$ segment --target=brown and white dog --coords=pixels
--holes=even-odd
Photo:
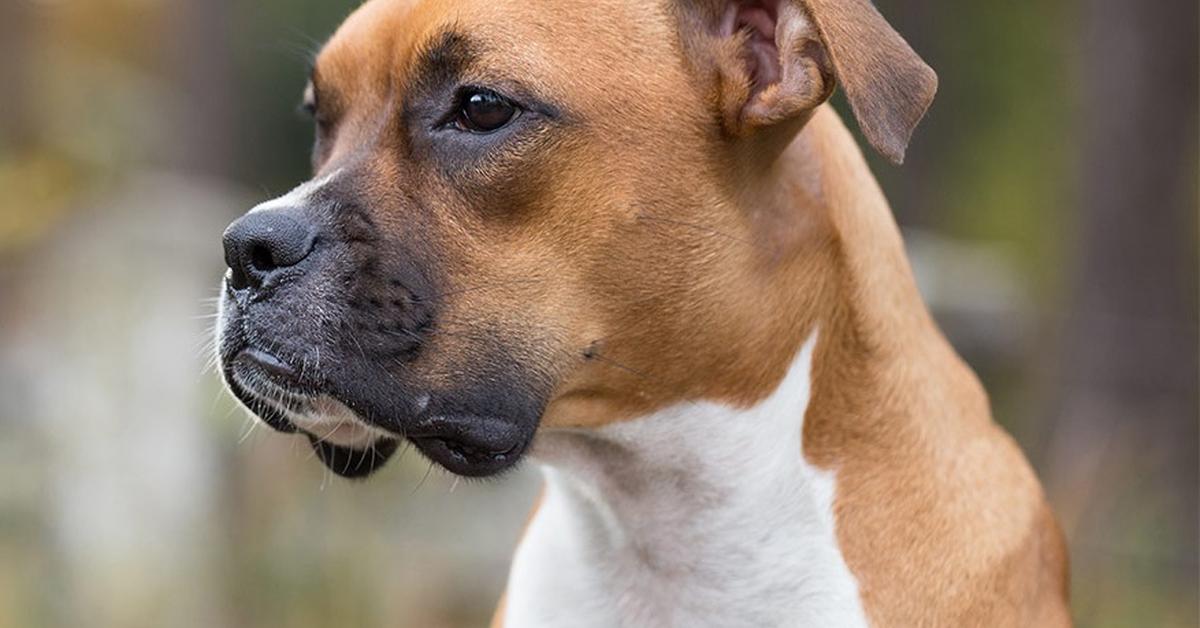
[[[349,18],[319,55],[305,98],[317,125],[313,180],[238,219],[224,235],[227,263],[219,343],[224,376],[236,396],[272,427],[308,436],[326,466],[345,476],[366,476],[384,463],[403,438],[450,472],[470,476],[501,474],[528,454],[545,469],[545,492],[517,552],[497,624],[511,627],[664,626],[1069,626],[1065,548],[1037,480],[1017,447],[991,420],[985,392],[932,322],[918,294],[890,211],[855,142],[825,100],[841,85],[868,140],[897,163],[936,90],[936,77],[867,0],[370,0]]]

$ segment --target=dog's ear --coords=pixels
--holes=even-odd
[[[740,137],[785,121],[804,120],[832,94],[836,82],[842,85],[864,135],[879,152],[897,164],[902,162],[911,134],[933,100],[938,78],[868,0],[681,0],[689,5],[693,28],[698,26],[708,31],[699,41],[707,41],[719,75],[719,102],[727,132]]]

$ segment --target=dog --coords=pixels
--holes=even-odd
[[[993,423],[983,387],[939,332],[918,294],[894,218],[853,137],[827,102],[840,86],[868,143],[897,164],[936,92],[937,77],[868,0],[369,0],[349,17],[318,55],[303,100],[316,126],[312,180],[236,220],[223,236],[226,263],[218,337],[221,371],[232,394],[273,429],[305,436],[326,466],[345,477],[365,477],[381,467],[404,440],[454,475],[499,476],[528,456],[544,468],[545,488],[519,545],[494,626],[1069,626],[1065,545],[1036,477],[1016,444]]]

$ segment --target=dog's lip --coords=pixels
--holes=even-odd
[[[235,397],[255,415],[272,428],[283,433],[294,433],[299,430],[286,416],[284,411],[268,401],[259,393],[251,391],[235,373],[231,365],[227,365],[224,369],[224,377],[226,384]]]
[[[497,417],[485,417],[473,415],[437,415],[421,421],[406,432],[406,436],[422,453],[455,474],[471,477],[492,475],[509,467],[519,458],[529,444],[529,436],[515,424]]]
[[[301,430],[289,419],[289,414],[302,411],[309,406],[318,395],[318,390],[302,385],[295,375],[295,370],[273,354],[244,343],[228,343],[222,352],[221,367],[223,378],[231,393],[248,409],[269,426],[279,432],[294,433]]]
[[[270,353],[256,347],[246,347],[234,355],[232,366],[234,370],[244,369],[255,373],[266,378],[269,382],[289,391],[295,390],[302,394],[302,387],[299,374],[292,365]]]
[[[255,347],[244,347],[235,353],[229,364],[228,370],[231,376],[240,383],[243,389],[255,396],[279,400],[290,406],[304,406],[317,397],[318,391],[310,384],[303,381],[298,371],[291,364],[271,353]],[[264,386],[269,390],[262,390]]]
[[[376,440],[367,448],[351,448],[330,443],[311,434],[307,434],[310,443],[323,463],[335,473],[343,477],[354,479],[364,478],[372,474],[384,465],[396,451],[399,442],[397,439],[383,438]]]
[[[296,379],[296,370],[274,355],[262,350],[252,347],[248,347],[239,352],[235,359],[251,362],[264,372],[280,379]]]

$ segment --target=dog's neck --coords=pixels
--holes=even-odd
[[[804,344],[777,390],[752,408],[736,408],[709,402],[683,403],[640,419],[589,430],[549,430],[541,436],[534,455],[546,465],[546,487],[542,505],[513,566],[514,592],[537,591],[537,604],[510,598],[510,612],[564,610],[561,617],[510,616],[513,625],[565,625],[582,617],[595,618],[595,625],[772,625],[804,618],[839,625],[865,625],[855,582],[838,552],[832,513],[834,478],[806,463],[801,452],[803,424],[809,401],[816,332]],[[747,609],[761,609],[762,616],[745,616]]]
[[[801,172],[813,197],[839,211],[829,216],[838,244],[817,310],[774,329],[781,344],[793,347],[789,366],[769,393],[751,405],[683,401],[636,419],[588,429],[543,431],[533,453],[546,467],[547,483],[542,505],[513,564],[509,625],[551,625],[596,616],[598,625],[772,625],[807,617],[815,625],[865,625],[856,582],[842,557],[833,514],[836,459],[862,454],[846,448],[889,441],[886,434],[868,434],[884,411],[897,426],[922,420],[917,409],[872,405],[904,378],[905,364],[927,373],[956,369],[921,368],[951,357],[919,298],[888,207],[841,122],[828,110],[821,112],[785,157],[798,167],[807,155],[823,155],[818,171]],[[820,283],[789,281],[785,268],[778,290],[802,291]],[[721,611],[748,607],[779,615],[725,617]],[[539,615],[539,622],[521,613],[535,609],[560,616]],[[783,211],[812,211],[812,207],[784,207]],[[537,591],[538,601],[521,599]],[[701,609],[695,600],[712,601]],[[784,303],[787,296],[764,301]]]

